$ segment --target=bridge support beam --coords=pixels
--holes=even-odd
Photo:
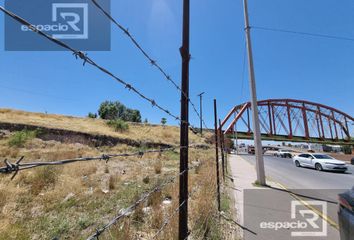
[[[305,131],[305,138],[308,139],[309,139],[310,135],[309,134],[308,121],[307,117],[306,108],[305,104],[303,104],[302,112],[304,125]]]
[[[292,139],[293,135],[292,126],[292,122],[290,109],[288,101],[286,101],[287,109],[288,124],[289,126],[289,138]]]

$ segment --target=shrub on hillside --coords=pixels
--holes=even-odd
[[[38,168],[35,173],[30,179],[31,189],[30,187],[31,192],[33,195],[37,195],[43,190],[48,187],[53,186],[54,186],[57,180],[57,174],[54,168],[52,167],[44,167],[42,168]]]
[[[124,105],[117,101],[114,102],[110,101],[106,101],[101,104],[99,109],[98,112],[99,116],[103,119],[112,120],[117,119],[121,119],[125,121],[134,122],[141,122],[141,115],[139,110],[130,109],[128,108]]]
[[[124,121],[120,119],[115,119],[117,120],[110,120],[106,123],[116,131],[123,132],[128,130],[129,129],[129,125]]]
[[[38,133],[37,131],[22,130],[22,131],[15,132],[10,138],[9,137],[8,143],[10,147],[23,147],[26,142],[36,137]]]
[[[88,118],[92,118],[93,119],[97,118],[97,114],[95,113],[93,113],[89,112],[87,116]]]

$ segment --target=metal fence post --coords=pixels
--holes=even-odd
[[[216,171],[217,189],[217,197],[218,209],[219,213],[221,211],[220,202],[220,188],[219,171],[219,163],[218,146],[218,131],[217,114],[217,108],[216,99],[214,99],[214,118],[215,136],[215,140],[216,158]]]
[[[180,181],[179,192],[180,190],[179,203],[181,207],[179,214],[179,239],[182,240],[188,238],[188,149],[189,141],[188,143],[189,119],[189,73],[190,51],[190,45],[189,36],[190,28],[189,24],[190,20],[190,0],[183,0],[183,27],[182,46],[180,49],[182,60],[182,80],[181,103],[181,116],[180,139],[180,173],[184,172],[180,176]]]
[[[224,149],[224,145],[221,126],[221,121],[219,118],[219,135],[220,147],[221,151],[222,165],[222,169],[223,179],[225,182],[225,166]]]

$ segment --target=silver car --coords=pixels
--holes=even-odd
[[[301,166],[314,168],[320,171],[324,170],[333,171],[343,172],[347,171],[348,168],[345,162],[336,159],[328,155],[320,153],[304,153],[294,157],[293,160],[294,164],[298,167],[303,167]]]

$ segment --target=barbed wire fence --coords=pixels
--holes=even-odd
[[[205,122],[195,105],[187,95],[186,93],[182,91],[181,87],[174,81],[172,77],[168,74],[166,70],[164,70],[160,64],[150,56],[147,52],[130,32],[128,28],[125,27],[112,17],[110,13],[103,8],[97,1],[98,0],[91,0],[94,5],[112,22],[129,38],[134,45],[142,54],[148,61],[151,65],[155,67],[164,77],[167,81],[171,83],[175,88],[187,98],[195,113],[199,119],[202,119],[203,124],[206,129],[208,129],[208,127]]]
[[[186,124],[190,127],[193,128],[189,121],[185,121],[181,118],[146,95],[129,83],[114,74],[102,66],[97,63],[84,52],[73,48],[67,44],[51,36],[40,30],[31,23],[12,12],[0,6],[0,10],[8,16],[21,24],[26,26],[31,30],[55,44],[73,53],[76,59],[81,59],[84,65],[89,64],[112,78],[145,101],[149,102],[153,106],[178,121],[181,125]],[[114,159],[130,157],[141,157],[146,154],[163,153],[170,151],[183,150],[187,150],[191,148],[205,149],[192,145],[183,146],[182,143],[179,147],[175,147],[149,150],[126,153],[108,154],[102,154],[98,156],[77,158],[46,162],[23,162],[24,157],[19,158],[16,162],[13,163],[6,159],[4,162],[5,166],[0,168],[0,174],[12,174],[11,179],[14,179],[19,172],[30,169],[47,166],[57,166],[70,164],[79,162],[100,161],[108,162]],[[125,217],[129,212],[133,211],[139,206],[148,200],[150,196],[176,181],[176,179],[187,176],[189,171],[200,166],[188,167],[184,170],[180,170],[179,174],[170,177],[161,184],[157,185],[149,191],[145,193],[136,201],[127,208],[104,225],[88,238],[88,240],[98,239],[105,231]],[[165,78],[174,85],[179,92],[187,99],[188,103],[192,106],[194,111],[201,120],[207,129],[207,126],[193,103],[188,96],[157,62],[151,57],[147,53],[130,33],[127,28],[125,28],[116,21],[98,4],[96,0],[91,0],[107,17],[127,35],[134,44],[149,61],[152,65],[156,67]],[[165,228],[171,221],[177,213],[180,213],[181,209],[187,206],[188,199],[190,199],[197,190],[197,185],[180,204],[173,210],[172,214],[165,219],[162,225],[157,231],[151,239],[156,239],[162,233]],[[180,240],[188,239],[190,232],[185,237]]]

